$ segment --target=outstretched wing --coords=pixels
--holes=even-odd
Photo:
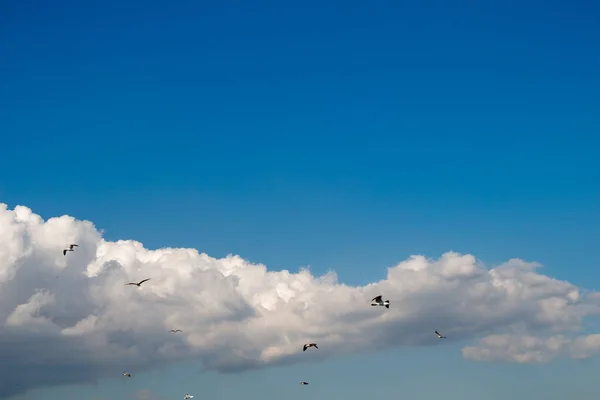
[[[131,282],[129,283],[124,284],[126,285],[137,285],[137,283]]]
[[[140,285],[145,282],[150,280],[152,278],[149,278],[145,279],[139,282],[138,285]]]
[[[373,302],[381,302],[382,300],[382,295],[380,295],[372,299]]]
[[[66,249],[64,251],[63,249],[63,254],[65,257],[67,250]]]

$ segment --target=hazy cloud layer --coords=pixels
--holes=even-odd
[[[557,335],[545,337],[537,337],[529,335],[509,334],[497,334],[487,336],[480,340],[479,346],[466,346],[462,351],[465,358],[478,361],[496,361],[513,362],[525,364],[546,363],[561,355],[579,359],[584,359],[596,354],[600,349],[600,334],[592,334],[571,338],[564,335]]]
[[[132,397],[133,400],[160,400],[158,396],[153,393],[152,391],[145,389],[144,390],[140,390],[135,393]]]
[[[448,252],[436,261],[418,255],[388,269],[387,279],[359,287],[340,284],[334,272],[317,278],[306,269],[294,274],[287,271],[268,271],[264,265],[253,264],[237,256],[215,259],[194,249],[147,249],[137,241],[106,242],[93,224],[66,216],[45,221],[26,207],[18,206],[13,211],[0,203],[0,395],[40,385],[93,380],[105,376],[118,376],[125,370],[136,371],[194,356],[208,369],[232,372],[273,364],[303,361],[301,346],[310,340],[318,343],[320,348],[311,359],[358,351],[370,351],[404,345],[437,345],[458,340],[484,338],[476,345],[462,349],[466,359],[520,362],[546,362],[559,355],[584,359],[600,350],[600,335],[575,336],[585,317],[600,312],[598,293],[586,293],[572,284],[540,274],[538,264],[514,259],[488,270],[472,256]],[[391,301],[391,309],[370,306],[370,299],[380,294]],[[71,242],[81,245],[63,257],[62,249]],[[449,337],[443,342],[434,337],[432,326]],[[123,284],[151,277],[141,288]],[[173,335],[166,331],[177,328],[185,332]]]

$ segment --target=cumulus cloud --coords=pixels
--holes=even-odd
[[[92,381],[105,376],[119,376],[123,370],[139,372],[156,366],[191,358],[201,361],[206,369],[233,372],[283,363],[305,362],[301,349],[305,342],[318,342],[320,349],[311,359],[329,357],[354,351],[366,352],[401,346],[441,344],[431,330],[438,329],[449,338],[443,343],[484,337],[477,345],[463,348],[464,358],[483,361],[546,362],[559,355],[581,358],[594,354],[600,347],[599,335],[574,337],[585,317],[600,312],[598,293],[589,293],[567,282],[554,279],[541,273],[539,264],[512,259],[489,270],[471,255],[447,252],[436,260],[416,255],[388,269],[387,278],[361,286],[349,286],[339,282],[334,272],[315,277],[307,268],[296,273],[268,270],[263,264],[255,264],[234,255],[218,259],[193,249],[177,248],[148,249],[134,240],[107,241],[92,223],[64,216],[45,221],[26,207],[18,206],[12,210],[0,203],[0,396],[33,386]],[[389,310],[369,305],[371,297],[381,294],[392,302]],[[72,242],[80,246],[63,257],[62,248]],[[140,288],[123,283],[152,278]],[[183,332],[173,336],[168,329],[182,328]]]

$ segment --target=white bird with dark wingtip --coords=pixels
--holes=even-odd
[[[435,334],[439,337],[437,338],[444,339],[447,337],[442,335],[436,330],[435,333]]]
[[[318,347],[316,343],[308,343],[310,344],[305,344],[303,347],[303,351],[306,351],[308,348],[313,347],[317,349],[318,349]]]
[[[191,399],[195,396],[188,394],[186,394],[184,398],[185,399]]]
[[[124,372],[123,375],[126,377],[130,378],[131,376],[132,375],[128,372]]]
[[[382,295],[379,295],[372,299],[371,307],[372,306],[384,306],[389,309],[390,302],[388,301],[390,300],[385,300],[385,302],[382,298]]]
[[[70,251],[74,251],[74,247],[78,247],[78,245],[76,244],[70,244],[68,249],[63,249],[63,256],[67,255],[66,254],[66,252]]]
[[[309,383],[305,381],[303,381],[299,383],[301,384],[299,385],[308,385]]]

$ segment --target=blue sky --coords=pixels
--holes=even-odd
[[[473,254],[491,265],[516,257],[545,264],[544,273],[594,290],[600,277],[594,246],[600,236],[600,134],[600,46],[599,7],[591,2],[409,2],[308,1],[204,2],[110,1],[99,2],[6,2],[0,17],[0,202],[26,205],[46,218],[66,213],[95,223],[109,239],[138,239],[148,247],[189,246],[219,257],[232,252],[275,269],[295,270],[307,264],[318,275],[332,269],[348,284],[363,284],[385,277],[386,268],[414,253],[435,257],[449,250]],[[229,398],[237,396],[315,400],[335,396],[358,398],[375,393],[388,400],[402,394],[429,400],[444,394],[451,399],[555,398],[596,393],[592,372],[598,361],[558,361],[545,367],[472,363],[461,358],[459,343],[440,348],[400,349],[392,353],[346,357],[311,365],[272,368],[239,375],[197,374],[197,366],[184,365],[139,377],[154,392],[188,391],[199,397]],[[124,383],[117,379],[78,389],[119,399]],[[29,400],[82,398],[71,388],[53,388],[26,395]],[[296,375],[305,373],[321,383],[297,393]],[[384,368],[382,375],[367,371],[364,365]],[[292,375],[292,385],[283,384]]]

